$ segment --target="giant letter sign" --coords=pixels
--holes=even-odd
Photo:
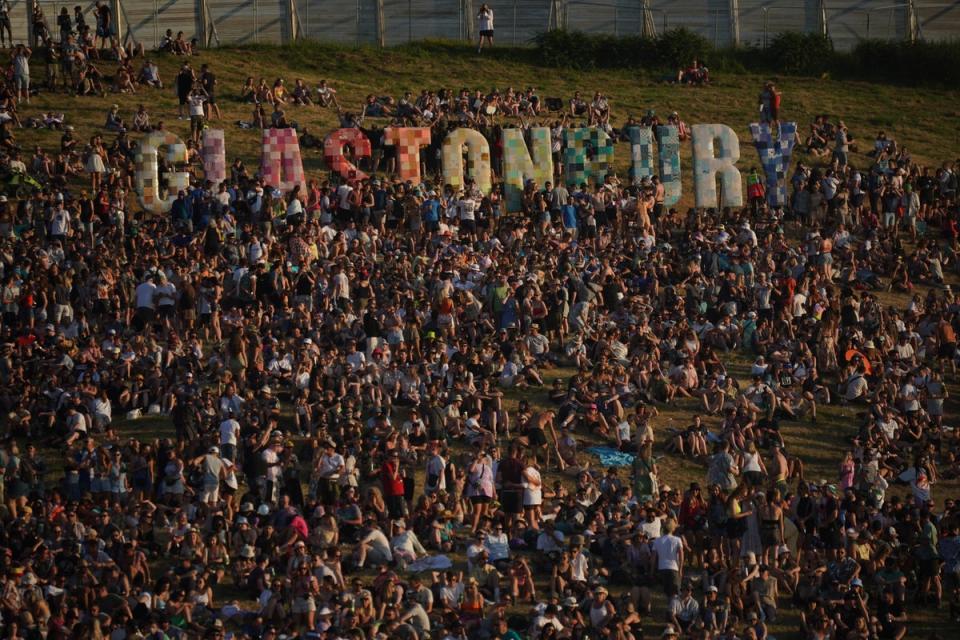
[[[554,167],[551,149],[550,130],[546,127],[536,127],[529,130],[531,145],[528,149],[521,129],[511,128],[503,130],[504,187],[508,211],[518,211],[521,206],[521,197],[524,187],[525,181],[531,179],[543,186],[545,182],[553,180]]]
[[[479,190],[485,194],[491,192],[491,169],[489,144],[484,136],[476,130],[462,127],[449,132],[442,145],[442,156],[444,180],[456,190],[464,186],[463,146],[467,147],[467,175],[474,179]]]
[[[692,126],[695,201],[696,207],[739,207],[743,205],[741,174],[734,165],[739,158],[739,143],[736,133],[729,126],[718,124],[701,124]],[[717,181],[718,173],[722,184],[722,202],[718,203],[717,192]],[[719,155],[714,149],[719,145]]]
[[[173,133],[165,131],[154,131],[146,135],[141,140],[135,155],[135,189],[139,196],[139,202],[144,209],[155,214],[162,214],[168,212],[179,191],[189,189],[189,173],[177,171],[167,175],[168,186],[166,199],[160,198],[160,180],[158,164],[158,148],[162,146],[166,147],[166,161],[170,166],[187,163],[187,148],[181,139]]]
[[[644,179],[654,175],[653,166],[653,136],[651,127],[632,126],[628,129],[628,133],[631,147],[631,165],[629,171],[629,177],[634,185],[638,184]]]
[[[412,128],[391,128],[385,129],[385,143],[396,146],[396,164],[397,172],[401,180],[408,180],[418,185],[421,181],[420,168],[420,147],[429,145],[431,141],[431,129],[426,127]]]
[[[224,131],[219,129],[205,129],[203,133],[201,151],[201,156],[206,180],[212,182],[215,187],[226,180],[225,142]]]
[[[304,174],[299,144],[296,130],[292,128],[284,129],[267,129],[263,130],[260,174],[265,184],[284,192],[292,190],[295,186],[300,185],[302,190],[306,189]]]
[[[660,179],[664,189],[664,206],[670,206],[677,203],[680,199],[682,192],[679,131],[676,126],[658,126],[659,142],[659,163]]]
[[[575,128],[564,130],[566,146],[564,157],[567,185],[577,185],[588,182],[592,178],[595,183],[602,184],[613,160],[613,145],[606,133],[602,130],[595,128]]]
[[[329,133],[324,142],[324,159],[329,169],[338,174],[344,179],[364,179],[368,177],[366,173],[360,170],[343,155],[344,146],[352,146],[354,158],[369,157],[371,153],[371,144],[368,138],[359,128],[342,128]]]
[[[779,136],[775,137],[772,132],[769,123],[753,123],[749,125],[754,145],[760,157],[760,161],[766,176],[766,195],[768,204],[773,207],[784,206],[787,201],[786,177],[790,164],[791,155],[796,141],[796,122],[781,122],[779,126]]]

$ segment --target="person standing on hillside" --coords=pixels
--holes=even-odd
[[[98,2],[95,11],[97,25],[96,30],[96,34],[101,43],[101,49],[106,49],[108,41],[111,49],[115,43],[112,10],[108,3],[104,2]]]
[[[215,74],[210,70],[208,65],[204,64],[201,68],[200,83],[206,95],[206,119],[209,121],[214,119],[214,113],[218,121],[221,117],[221,112],[216,100],[216,89],[218,82]]]
[[[477,16],[479,27],[479,32],[478,53],[480,53],[485,42],[492,47],[494,42],[494,16],[493,11],[486,3],[482,4]]]
[[[23,101],[29,104],[30,100],[30,66],[29,61],[33,51],[25,45],[19,44],[16,48],[13,55],[13,61],[14,83],[17,101]]]
[[[175,81],[178,100],[178,120],[184,120],[184,109],[187,105],[196,80],[195,74],[188,62],[184,62],[177,76]]]
[[[6,42],[8,39],[11,45],[13,44],[11,25],[9,14],[11,9],[8,0],[0,0],[0,48],[6,48]],[[4,32],[6,32],[6,39],[4,36]]]

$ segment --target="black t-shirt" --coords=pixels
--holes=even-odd
[[[888,603],[883,599],[878,606],[878,618],[882,628],[885,633],[892,633],[900,622],[888,620],[887,616],[899,617],[903,615],[904,611],[902,603],[895,600],[893,603]]]
[[[216,83],[216,76],[212,72],[206,71],[201,77],[201,83],[204,90],[209,96],[214,96],[214,94]]]
[[[504,483],[519,484],[522,482],[522,474],[524,467],[522,462],[511,457],[500,461],[499,470]]]
[[[190,92],[193,87],[193,83],[194,81],[192,72],[188,69],[184,69],[179,72],[176,81],[179,94],[186,94]]]

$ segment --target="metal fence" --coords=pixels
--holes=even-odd
[[[656,33],[683,26],[703,36],[717,46],[742,45],[766,46],[776,34],[787,31],[828,33],[837,49],[849,49],[865,38],[950,40],[960,36],[960,0],[924,3],[907,0],[493,0],[488,3],[494,10],[497,42],[522,46],[538,33],[557,27],[618,36]],[[286,43],[301,39],[387,46],[427,38],[474,40],[476,36],[476,13],[481,0],[110,0],[121,36],[152,48],[159,45],[167,29],[210,46],[253,43]],[[56,17],[65,6],[71,15],[77,0],[11,0],[14,38],[31,39],[33,7],[40,6],[51,33],[56,34]],[[94,25],[94,0],[81,0],[89,25]]]

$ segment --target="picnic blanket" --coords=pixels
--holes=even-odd
[[[612,467],[629,466],[633,465],[634,455],[622,452],[615,448],[607,446],[594,446],[586,449],[587,452],[595,455],[600,459],[600,464],[604,467]]]
[[[453,562],[445,555],[438,555],[436,556],[430,556],[419,559],[407,565],[406,570],[410,572],[435,571],[447,570],[453,566]]]

